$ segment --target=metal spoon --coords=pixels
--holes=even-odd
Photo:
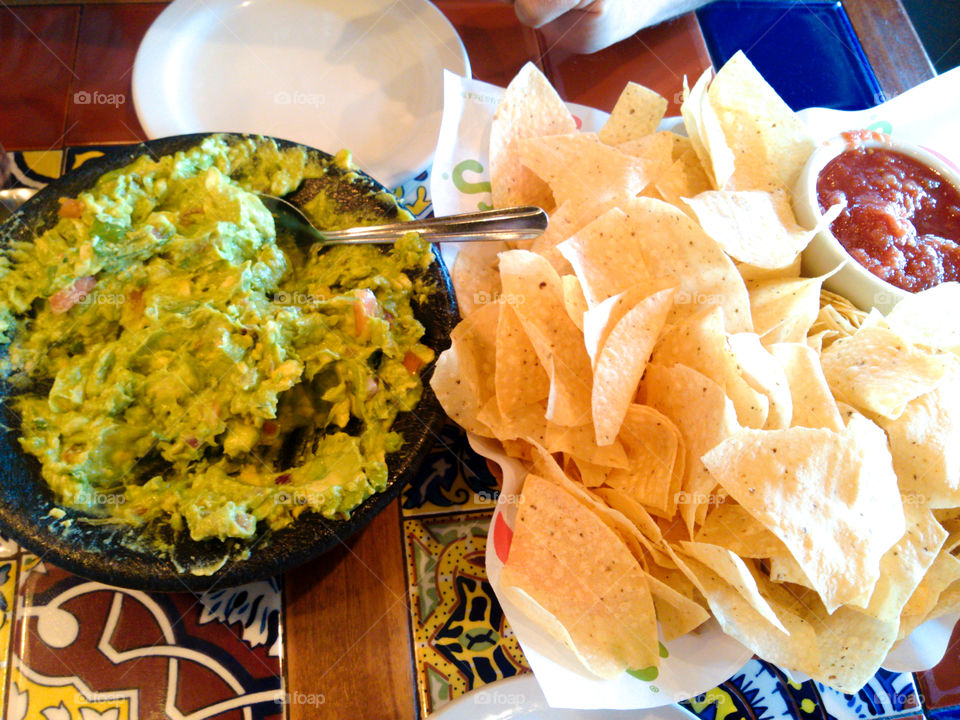
[[[513,241],[535,239],[547,229],[548,218],[545,212],[537,207],[518,207],[468,213],[408,222],[401,222],[331,231],[323,231],[316,229],[299,208],[285,200],[269,195],[257,194],[274,217],[276,223],[290,230],[304,232],[319,242],[327,244],[373,244],[394,242],[407,232],[417,232],[428,242],[465,242],[491,240]]]

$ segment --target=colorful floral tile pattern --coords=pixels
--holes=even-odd
[[[414,517],[404,520],[411,614],[417,668],[418,694],[422,709],[428,713],[440,707],[446,702],[476,687],[529,670],[485,575],[484,558],[490,512],[476,512]]]
[[[199,595],[148,593],[117,588],[79,578],[43,562],[28,553],[20,553],[0,565],[1,571],[17,589],[16,595],[4,585],[4,601],[8,603],[0,640],[6,640],[9,678],[4,717],[14,720],[81,720],[168,717],[213,717],[234,720],[262,720],[283,717],[281,603],[280,588],[274,580]]]

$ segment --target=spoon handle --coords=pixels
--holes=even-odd
[[[407,232],[417,232],[428,242],[441,242],[446,241],[463,242],[496,240],[507,241],[529,240],[540,236],[547,228],[548,218],[545,212],[537,207],[515,207],[447,216],[394,224],[360,227],[334,231],[322,231],[325,243],[381,243],[395,240]]]

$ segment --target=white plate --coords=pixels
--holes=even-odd
[[[616,720],[629,717],[635,720],[690,720],[696,717],[677,706],[665,706],[644,710],[582,710],[550,708],[533,674],[524,674],[489,684],[460,697],[437,712],[430,715],[430,720],[509,720],[517,718],[544,720]]]
[[[455,30],[430,0],[176,0],[156,18],[139,48],[133,71],[133,98],[139,120],[150,138],[195,132],[222,131],[261,133],[295,141],[333,153],[344,147],[352,150],[356,164],[390,188],[427,168],[436,145],[442,111],[442,69],[469,75],[469,59]]]

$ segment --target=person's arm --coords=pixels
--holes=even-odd
[[[591,53],[625,39],[641,28],[659,23],[695,9],[705,4],[708,0],[514,0],[516,14],[521,22],[528,26],[541,29],[548,42],[578,53]]]

